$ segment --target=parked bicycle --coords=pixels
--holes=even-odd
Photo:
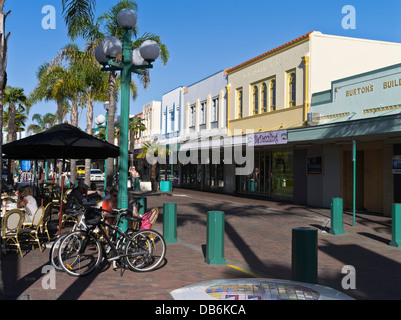
[[[58,257],[58,250],[62,241],[68,234],[77,230],[87,230],[88,227],[85,222],[85,216],[84,212],[81,207],[74,212],[75,213],[70,213],[70,216],[79,216],[81,213],[81,217],[78,220],[78,222],[74,224],[70,232],[62,235],[55,240],[52,245],[49,255],[49,262],[50,260],[52,266],[58,271],[63,271],[63,269],[60,265]]]
[[[61,240],[58,252],[58,258],[60,265],[64,271],[73,276],[81,276],[86,275],[94,270],[101,264],[103,256],[110,262],[118,262],[122,268],[141,272],[154,270],[159,266],[164,259],[166,251],[166,244],[161,234],[156,231],[151,229],[139,230],[139,223],[136,223],[137,227],[134,230],[133,222],[140,222],[141,218],[130,216],[127,209],[112,209],[117,215],[117,221],[116,225],[107,224],[101,217],[101,212],[106,210],[95,208],[90,209],[99,214],[93,218],[85,221],[87,227],[86,230],[77,230],[68,234]],[[124,233],[119,226],[123,218],[128,221],[128,230]],[[104,229],[106,227],[112,231],[109,237]],[[99,231],[99,235],[94,231]]]

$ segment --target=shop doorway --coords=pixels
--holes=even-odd
[[[248,194],[250,195],[271,196],[271,185],[270,181],[271,169],[271,151],[255,150],[254,155],[254,166],[251,174],[247,175],[240,175],[236,177],[236,189],[238,193]]]
[[[367,149],[357,151],[356,172],[356,210],[364,210],[376,213],[383,213],[383,182],[382,149]],[[343,201],[345,210],[353,210],[353,165],[350,151],[343,151],[343,191],[344,197]]]

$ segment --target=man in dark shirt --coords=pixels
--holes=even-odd
[[[78,187],[74,188],[68,196],[67,199],[67,205],[73,197],[74,198],[78,201],[78,203],[82,205],[83,204],[87,203],[86,195],[89,188],[86,184],[81,181],[78,183]]]

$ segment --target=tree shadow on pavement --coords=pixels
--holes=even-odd
[[[356,290],[351,290],[357,297],[365,299],[396,300],[401,299],[401,280],[400,276],[401,264],[398,262],[376,253],[370,250],[354,244],[337,245],[333,244],[328,241],[323,241],[324,245],[319,245],[319,250],[329,255],[335,259],[344,263],[344,265],[350,265],[355,268],[356,276]],[[337,286],[332,288],[339,290],[338,288],[341,284],[341,279],[346,275],[340,273],[338,281],[336,282]]]
[[[1,267],[1,274],[2,272],[4,291],[5,299],[11,300],[22,299],[21,295],[31,286],[43,276],[42,268],[49,264],[44,264],[40,266],[20,279],[18,279],[19,261],[21,261],[18,253],[14,254],[10,253],[2,256]]]

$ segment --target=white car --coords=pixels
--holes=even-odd
[[[91,169],[90,180],[91,181],[103,181],[105,180],[105,176],[104,173],[100,172],[102,171],[98,169]]]

